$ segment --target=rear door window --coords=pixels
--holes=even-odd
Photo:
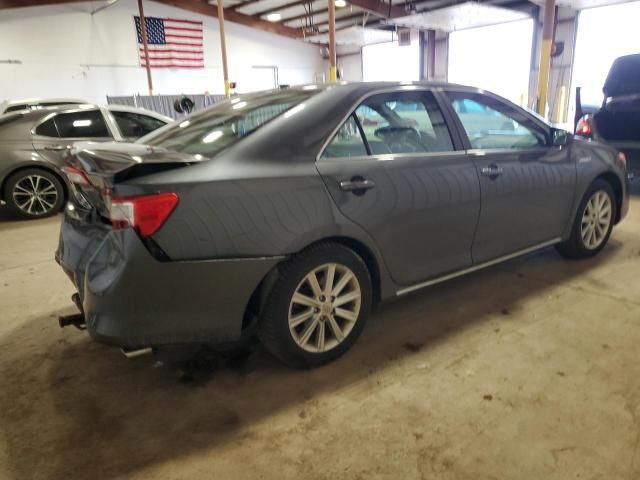
[[[42,136],[53,137],[60,137],[55,124],[53,117],[37,126],[35,130],[35,134]]]
[[[365,144],[358,124],[353,113],[340,128],[324,151],[322,158],[344,158],[366,156],[367,152]]]
[[[101,112],[97,110],[87,110],[74,112],[57,114],[54,119],[60,138],[105,138],[111,137],[104,118]]]

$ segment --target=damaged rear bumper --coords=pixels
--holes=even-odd
[[[78,289],[81,304],[87,331],[96,341],[127,348],[147,347],[183,343],[225,343],[240,339],[245,310],[254,291],[266,275],[283,257],[182,261],[158,261],[149,252],[133,229],[113,231],[110,226],[95,222],[85,222],[73,209],[66,212],[62,223],[56,259]]]

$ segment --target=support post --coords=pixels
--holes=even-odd
[[[217,0],[217,14],[219,23],[220,39],[222,61],[223,71],[224,87],[225,97],[230,98],[230,86],[229,82],[228,69],[226,49],[226,43],[224,25],[224,13],[223,0]]]
[[[545,0],[543,16],[542,38],[542,42],[540,50],[539,75],[538,80],[538,89],[537,112],[544,117],[545,114],[548,92],[549,77],[553,39],[553,35],[555,11],[555,0]]]
[[[148,40],[146,27],[146,23],[144,13],[143,4],[142,0],[138,0],[138,5],[140,22],[141,32],[143,43],[143,50],[144,54],[148,86],[149,95],[152,96],[153,94],[153,85],[152,81],[150,61],[148,51]]]
[[[336,54],[336,43],[335,36],[336,32],[335,21],[335,0],[328,0],[328,16],[329,38],[329,49],[330,71],[330,81],[334,83],[337,79]]]
[[[435,47],[436,31],[430,28],[427,32],[427,80],[433,81],[435,77],[435,71],[436,51]]]

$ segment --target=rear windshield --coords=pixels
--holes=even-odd
[[[183,121],[174,123],[153,132],[139,139],[138,142],[182,153],[195,154],[211,157],[234,144],[258,129],[265,124],[306,100],[316,92],[313,91],[285,90],[275,93],[261,94],[235,97],[230,101],[226,101],[194,115]]]

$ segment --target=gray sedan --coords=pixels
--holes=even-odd
[[[301,87],[234,98],[148,135],[132,145],[80,144],[69,154],[66,170],[75,193],[65,212],[56,258],[79,290],[74,299],[81,312],[60,322],[85,327],[97,341],[119,346],[132,355],[173,344],[216,344],[234,342],[255,331],[266,347],[287,364],[298,367],[317,366],[341,356],[357,339],[374,304],[553,244],[565,258],[587,258],[603,249],[615,224],[625,216],[629,206],[624,156],[607,146],[576,139],[504,99],[477,89],[447,84],[401,83],[371,83]]]
[[[15,214],[24,218],[38,218],[55,214],[63,207],[68,196],[68,186],[60,169],[63,163],[62,156],[72,143],[79,140],[112,141],[132,141],[174,120],[147,110],[114,105],[105,107],[83,104],[48,107],[13,112],[0,116],[0,196]]]

